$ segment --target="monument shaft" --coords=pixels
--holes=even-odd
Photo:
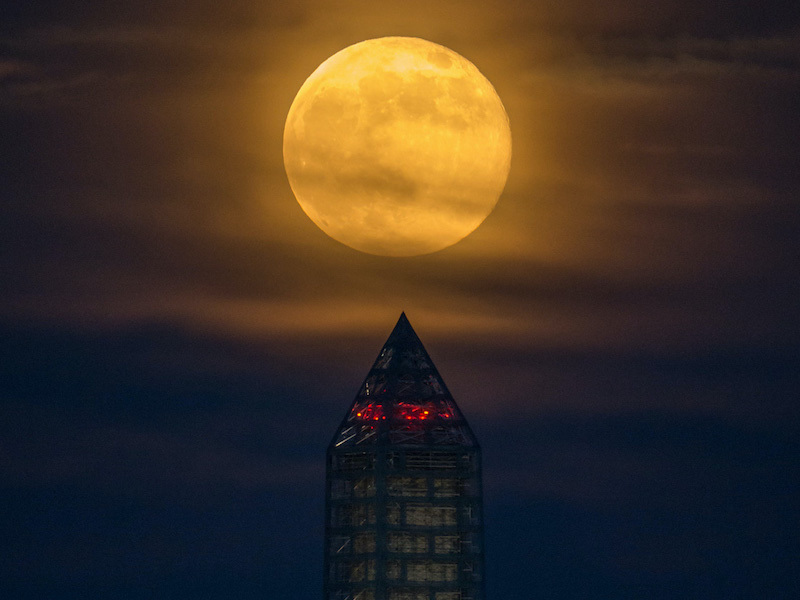
[[[483,544],[480,446],[421,343],[403,314],[386,342],[327,451],[324,600],[483,600]]]

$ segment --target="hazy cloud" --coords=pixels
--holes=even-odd
[[[797,2],[753,3],[535,1],[275,2],[11,2],[0,24],[0,282],[1,479],[8,502],[1,591],[4,596],[132,597],[154,589],[167,596],[249,597],[313,595],[318,587],[322,509],[319,484],[325,445],[400,311],[406,311],[485,448],[489,593],[499,598],[555,597],[676,598],[784,597],[794,581],[796,487],[786,474],[797,470],[798,294],[800,45]],[[360,254],[332,240],[310,222],[292,196],[283,168],[282,137],[287,110],[303,81],[324,59],[351,43],[385,35],[414,35],[446,45],[473,61],[495,86],[509,115],[513,141],[511,175],[496,209],[473,234],[446,250],[427,256],[397,259]],[[403,188],[398,178],[378,183]]]

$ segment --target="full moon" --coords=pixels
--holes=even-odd
[[[285,125],[283,145],[284,163],[291,188],[306,215],[329,236],[357,250],[376,255],[411,256],[434,252],[455,244],[476,229],[492,211],[505,185],[511,158],[511,136],[507,114],[493,86],[471,62],[446,47],[418,38],[388,37],[364,41],[345,48],[322,63],[303,84],[291,105]]]

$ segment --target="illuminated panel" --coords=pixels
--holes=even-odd
[[[385,420],[384,408],[382,404],[374,403],[370,403],[357,404],[353,409],[351,415],[351,420],[354,418],[363,421],[374,421]]]
[[[447,406],[439,402],[428,402],[419,404],[415,404],[404,402],[397,402],[393,407],[393,416],[395,419],[408,420],[423,420],[435,418],[444,419],[454,419],[453,411]]]
[[[435,419],[448,420],[454,419],[455,415],[451,407],[441,402],[412,403],[408,402],[395,402],[389,408],[380,403],[366,402],[354,406],[348,420],[373,421],[385,420],[388,414],[395,420],[408,421],[419,421]]]

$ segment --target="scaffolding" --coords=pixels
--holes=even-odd
[[[324,600],[483,600],[483,547],[480,446],[405,315],[401,315],[329,446],[327,455]]]

